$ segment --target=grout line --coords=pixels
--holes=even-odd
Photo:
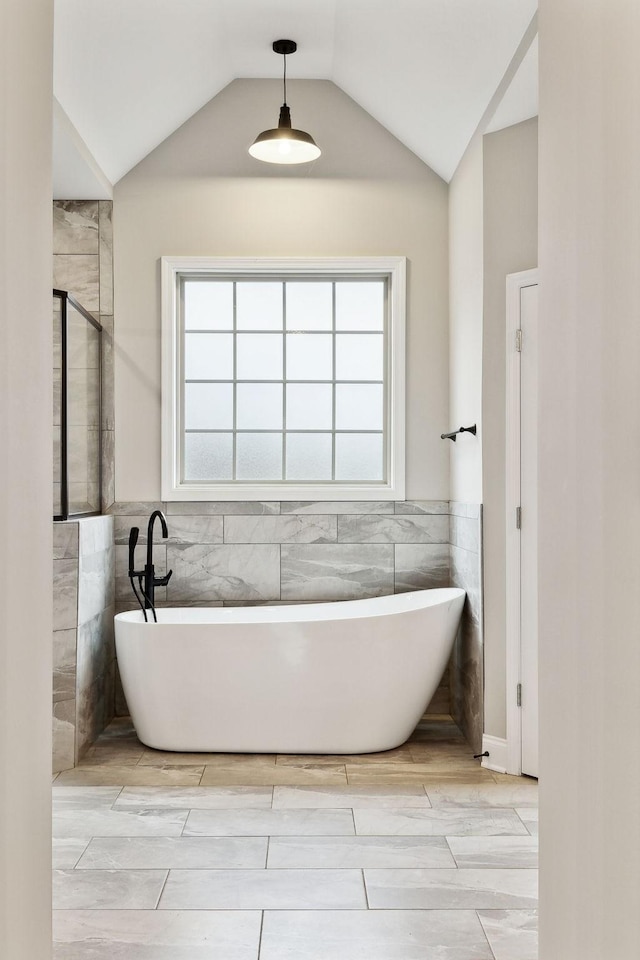
[[[261,913],[260,927],[258,943],[258,951],[256,960],[260,960],[260,956],[262,945],[262,939],[264,922],[264,918],[265,910],[262,910]]]
[[[492,948],[484,927],[480,918],[479,912],[476,908],[475,913],[483,935],[487,943],[488,948],[492,958],[495,960],[495,954]]]
[[[166,876],[159,894],[154,910],[158,909],[160,901],[168,880],[171,870],[167,870]]]
[[[370,907],[367,888],[366,883],[365,872],[362,868],[361,873],[363,886],[364,890],[366,906],[367,910],[371,909]]]
[[[264,868],[268,870],[269,853],[271,836],[267,836],[267,844],[265,858],[265,864]]]

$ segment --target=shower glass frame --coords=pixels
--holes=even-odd
[[[103,328],[99,321],[79,303],[75,297],[66,291],[53,288],[53,300],[60,300],[61,357],[60,362],[61,379],[60,384],[60,467],[59,474],[60,484],[59,513],[54,512],[53,521],[63,521],[84,517],[100,515],[102,511],[102,482],[103,478],[102,461],[102,338]],[[69,483],[69,411],[68,407],[69,393],[69,322],[68,309],[69,305],[93,327],[97,333],[97,363],[96,367],[97,389],[97,408],[96,429],[98,441],[97,476],[97,508],[93,510],[70,512]]]

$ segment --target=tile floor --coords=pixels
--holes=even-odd
[[[326,757],[161,753],[141,746],[128,720],[115,720],[79,766],[54,778],[54,960],[536,960],[537,785],[534,781],[497,775],[481,768],[450,717],[425,718],[405,745],[384,754]]]

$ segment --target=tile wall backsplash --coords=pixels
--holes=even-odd
[[[482,505],[456,502],[450,502],[450,544],[451,584],[466,589],[467,597],[450,667],[451,685],[451,713],[476,753],[480,753],[482,749],[483,719],[483,623],[482,600]]]
[[[113,517],[100,516],[53,524],[54,559],[53,564],[54,627],[53,642],[53,772],[73,767],[113,717],[115,692],[115,650],[113,632],[113,619],[115,611]]]

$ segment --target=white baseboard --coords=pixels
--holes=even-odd
[[[482,767],[501,773],[506,773],[507,767],[507,740],[487,735],[483,735],[482,746],[482,752],[488,751],[490,756],[482,758]]]

